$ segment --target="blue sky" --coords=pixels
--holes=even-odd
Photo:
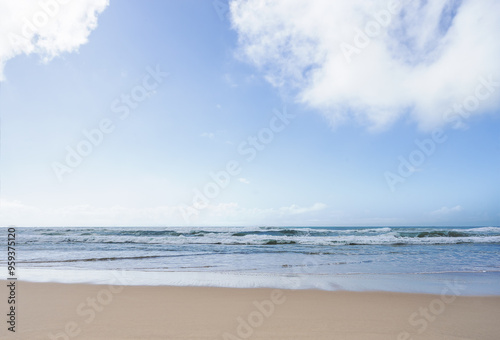
[[[114,1],[88,0],[79,8],[58,4],[57,11],[23,49],[13,48],[12,41],[0,40],[0,60],[3,67],[0,88],[1,142],[0,225],[53,226],[311,225],[315,226],[388,225],[500,225],[500,138],[499,43],[495,40],[499,27],[498,13],[469,1],[409,6],[389,11],[384,2],[363,7],[297,0],[279,4],[262,1],[234,1],[222,17],[216,8],[226,9],[223,1]],[[94,17],[49,31],[66,9],[74,15],[92,8]],[[9,10],[29,19],[42,10],[37,4]],[[217,182],[210,173],[227,172],[228,163],[237,164],[235,174],[224,175],[229,182]],[[1,29],[22,34],[22,19]],[[131,97],[130,115],[122,116],[125,99]],[[70,152],[78,153],[78,165],[67,163]],[[378,30],[371,32],[368,24],[379,19]],[[67,40],[56,40],[54,36],[72,32]],[[455,105],[464,106],[467,117],[460,116]],[[484,25],[467,26],[479,16]],[[256,158],[248,160],[251,147]],[[427,25],[415,25],[414,17]],[[94,131],[94,143],[86,136]],[[102,125],[107,132],[95,132]]]

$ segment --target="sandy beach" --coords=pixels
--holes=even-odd
[[[152,286],[118,286],[46,283],[31,283],[18,281],[16,285],[16,318],[15,333],[7,331],[8,323],[3,322],[2,339],[229,339],[339,339],[347,340],[388,339],[487,339],[496,340],[500,338],[500,297],[467,297],[453,295],[453,287],[449,286],[444,295],[409,294],[373,292],[334,292],[310,290],[244,289]],[[2,281],[1,296],[8,296],[7,282]]]

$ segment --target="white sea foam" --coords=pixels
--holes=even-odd
[[[309,275],[293,275],[261,274],[211,272],[163,272],[96,270],[60,270],[19,268],[18,273],[19,280],[33,282],[81,283],[107,285],[150,286],[220,287],[231,288],[266,288],[289,289],[315,289],[333,291],[343,290],[356,291],[382,291],[420,293],[441,294],[443,288],[454,283],[457,277],[455,273],[394,274],[390,275],[378,274]],[[463,288],[462,295],[482,295],[487,294],[500,295],[500,286],[492,284],[497,280],[497,276],[479,277],[465,273],[460,273],[467,276],[461,276],[460,284]]]
[[[474,229],[475,234],[470,236],[451,237],[447,236],[419,237],[409,237],[401,236],[396,232],[388,232],[380,234],[370,235],[370,232],[332,236],[282,235],[249,234],[242,236],[235,236],[229,233],[212,234],[208,233],[201,236],[188,236],[184,235],[174,236],[164,235],[160,236],[142,235],[138,236],[124,235],[50,235],[42,235],[28,242],[39,243],[48,242],[52,244],[63,243],[133,243],[174,245],[197,244],[262,245],[275,243],[280,244],[293,243],[307,245],[347,245],[351,244],[366,245],[411,244],[445,244],[468,243],[493,243],[500,242],[500,235],[488,235],[494,230],[485,228],[481,230]]]
[[[454,231],[475,232],[484,233],[496,233],[500,234],[500,227],[479,227],[481,228],[462,229],[454,229]]]

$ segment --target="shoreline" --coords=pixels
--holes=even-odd
[[[460,291],[460,295],[469,296],[500,296],[500,287],[497,283],[500,278],[500,272],[480,272],[466,273],[462,272],[428,273],[359,273],[329,275],[321,274],[308,274],[300,273],[294,274],[234,272],[184,271],[93,270],[84,269],[40,268],[30,268],[20,267],[18,271],[18,279],[28,282],[43,282],[77,284],[107,284],[131,286],[165,286],[188,287],[249,288],[268,288],[305,290],[312,289],[327,291],[352,291],[356,292],[377,291],[405,293],[440,294],[450,286],[457,286]]]
[[[170,286],[128,286],[92,284],[37,283],[17,281],[16,322],[16,334],[8,334],[5,326],[0,332],[10,339],[24,338],[35,339],[233,339],[373,339],[499,339],[500,327],[496,317],[500,314],[500,296],[478,296],[440,295],[409,293],[296,290],[257,288],[176,287]],[[2,280],[0,294],[7,296],[7,281]]]

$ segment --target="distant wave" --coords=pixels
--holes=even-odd
[[[372,228],[291,228],[267,227],[241,228],[237,227],[221,228],[182,228],[153,228],[149,229],[139,228],[84,228],[64,229],[58,228],[30,229],[24,229],[23,237],[19,242],[27,244],[89,243],[108,244],[151,244],[170,245],[205,244],[232,245],[262,245],[266,246],[289,245],[313,245],[324,246],[347,245],[429,245],[471,243],[500,243],[500,227],[458,228],[431,228],[427,227],[415,228],[390,227]]]

